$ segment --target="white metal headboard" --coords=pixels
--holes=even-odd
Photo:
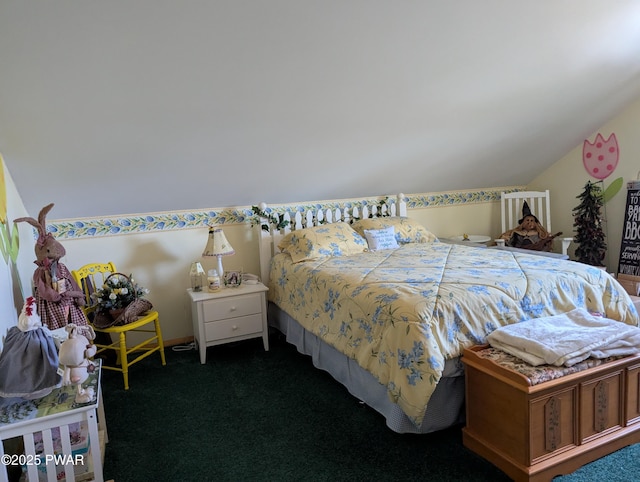
[[[405,195],[401,193],[393,196],[382,196],[375,198],[312,202],[301,204],[288,204],[279,209],[272,210],[265,202],[259,205],[261,212],[278,215],[290,223],[282,229],[277,229],[264,217],[260,217],[260,247],[259,251],[260,263],[260,275],[263,283],[268,286],[271,260],[277,249],[278,244],[285,235],[292,231],[323,224],[341,222],[352,222],[359,219],[372,218],[386,216],[406,216],[406,204]]]

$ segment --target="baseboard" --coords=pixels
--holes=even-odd
[[[194,337],[193,336],[189,336],[189,337],[178,338],[170,340],[166,340],[164,341],[164,345],[165,347],[169,347],[177,345],[185,345],[193,342],[194,341]]]
[[[192,343],[194,339],[193,335],[188,337],[179,338],[168,340],[163,340],[164,346],[165,348],[170,347],[177,345],[186,345]],[[157,346],[157,343],[150,343],[142,348],[152,348]]]

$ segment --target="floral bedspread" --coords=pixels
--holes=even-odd
[[[562,313],[580,307],[629,324],[638,325],[638,315],[629,297],[613,277],[596,268],[575,262],[533,255],[434,242],[423,244],[406,244],[397,249],[293,263],[287,253],[276,254],[272,260],[269,298],[311,332],[356,361],[386,386],[390,397],[417,425],[421,424],[427,404],[441,376],[445,361],[461,355],[465,347],[486,342],[486,335],[497,327],[538,317]]]

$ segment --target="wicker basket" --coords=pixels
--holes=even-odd
[[[114,309],[106,311],[97,311],[92,324],[97,328],[102,329],[114,326],[124,325],[136,321],[140,315],[150,310],[153,306],[148,300],[139,297],[134,289],[134,299],[130,304],[123,308]],[[105,285],[111,277],[116,276],[125,277],[132,285],[130,277],[122,273],[117,272],[112,274],[105,279]]]

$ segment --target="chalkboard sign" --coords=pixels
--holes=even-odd
[[[623,275],[634,276],[640,276],[640,181],[632,181],[627,184],[627,200],[624,221],[622,238],[620,252],[618,273]]]

